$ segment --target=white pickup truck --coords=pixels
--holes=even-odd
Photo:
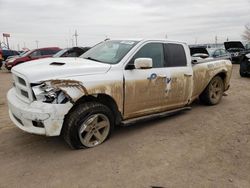
[[[18,128],[30,133],[51,136],[57,136],[62,135],[68,144],[74,149],[94,147],[104,142],[110,135],[115,125],[123,125],[147,118],[160,117],[183,110],[190,109],[190,105],[196,98],[200,98],[201,102],[210,105],[214,105],[220,102],[223,94],[228,88],[232,70],[232,64],[229,60],[206,61],[199,63],[192,62],[188,46],[184,43],[161,40],[108,40],[95,46],[79,58],[50,58],[32,61],[12,68],[14,87],[10,89],[7,95],[9,107],[9,114],[11,119]]]

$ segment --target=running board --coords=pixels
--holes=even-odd
[[[187,106],[189,107],[185,107],[172,110],[164,112],[153,114],[148,115],[140,117],[130,119],[122,121],[121,124],[124,126],[131,124],[133,124],[140,121],[145,121],[156,118],[161,117],[159,118],[163,117],[170,116],[182,111],[191,110],[191,107]]]

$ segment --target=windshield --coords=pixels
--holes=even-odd
[[[20,57],[24,57],[28,55],[31,51],[24,51],[26,52],[22,52],[20,55]]]
[[[99,44],[95,46],[81,56],[79,57],[96,61],[103,63],[111,64],[115,64],[119,62],[137,43],[136,41],[131,41],[125,40],[127,41],[118,40],[114,40],[112,41],[106,41]]]
[[[60,50],[60,51],[53,55],[53,57],[60,57],[66,52],[70,49],[68,48],[67,48]]]
[[[207,50],[210,56],[212,56],[215,52],[217,49],[212,48],[208,48]]]

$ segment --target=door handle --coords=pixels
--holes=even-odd
[[[190,73],[184,73],[184,76],[187,77],[191,77],[193,75]]]

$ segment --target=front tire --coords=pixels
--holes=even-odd
[[[224,89],[224,83],[221,77],[219,76],[215,76],[210,82],[206,88],[202,93],[199,98],[200,98],[200,101],[207,105],[215,105],[219,103],[220,102],[223,95]]]
[[[90,148],[100,145],[108,139],[114,127],[114,117],[112,111],[106,106],[100,103],[96,102],[85,102],[87,103],[79,104],[73,108],[65,118],[65,119],[62,131],[62,135],[64,139],[73,149]]]

